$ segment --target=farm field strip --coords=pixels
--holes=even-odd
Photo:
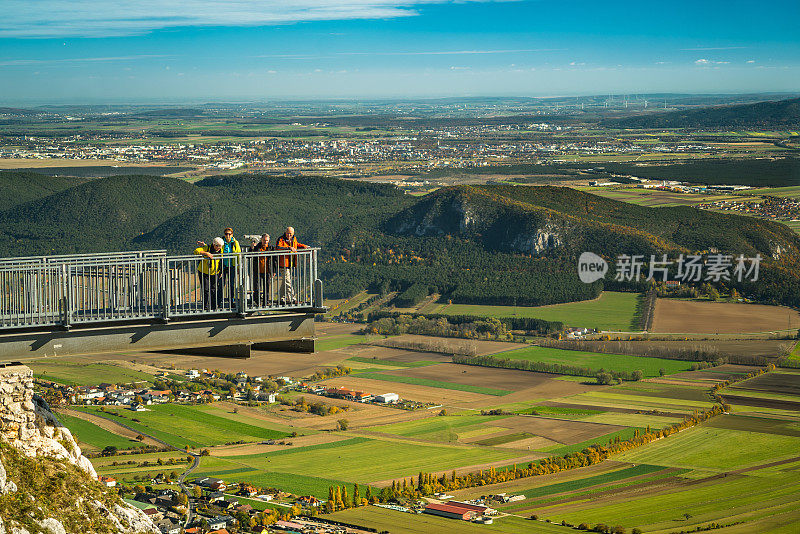
[[[62,413],[56,413],[60,422],[69,429],[73,436],[80,444],[85,445],[97,450],[101,450],[107,446],[113,446],[119,449],[135,449],[144,446],[140,442],[115,434],[96,425],[91,422],[69,415]]]
[[[785,475],[769,479],[758,479],[754,477],[730,477],[720,480],[706,481],[686,487],[666,485],[654,493],[638,494],[634,492],[622,493],[607,502],[596,502],[588,501],[547,506],[542,510],[549,518],[571,522],[608,522],[610,518],[619,518],[618,522],[627,527],[644,526],[648,532],[663,529],[675,530],[675,521],[680,521],[683,529],[714,521],[735,519],[736,515],[755,512],[771,505],[788,505],[800,487],[796,481]],[[688,512],[691,522],[681,516]]]
[[[227,418],[206,413],[194,406],[172,404],[152,405],[148,411],[140,412],[132,412],[123,408],[106,408],[105,413],[98,409],[87,407],[74,408],[77,410],[108,417],[143,433],[152,435],[180,448],[188,445],[197,447],[222,444],[240,440],[249,441],[280,438],[287,436],[285,432],[231,420]],[[125,417],[114,417],[114,413],[121,413]]]
[[[342,335],[336,335],[328,337],[322,337],[315,342],[315,348],[317,352],[329,351],[343,348],[351,345],[363,343],[369,338],[365,335],[355,334],[344,334]]]
[[[57,361],[46,361],[37,360],[25,362],[33,371],[34,377],[57,382],[62,384],[75,386],[82,385],[94,385],[104,382],[115,384],[123,384],[137,382],[147,382],[152,383],[153,379],[151,375],[116,365],[104,363],[84,363]]]
[[[359,378],[363,378],[393,382],[437,388],[448,389],[475,393],[487,395],[500,396],[509,395],[511,391],[505,390],[444,381],[440,381],[421,378],[387,374],[376,372],[363,372],[356,375]]]
[[[683,399],[678,399],[654,396],[649,396],[626,393],[616,393],[613,389],[609,391],[596,390],[583,393],[568,398],[570,402],[581,403],[591,403],[592,401],[616,403],[622,404],[612,404],[628,408],[651,407],[667,406],[678,411],[708,408],[712,406],[714,402]]]
[[[548,447],[538,450],[541,452],[551,455],[556,455],[560,456],[574,452],[578,452],[594,444],[604,446],[618,437],[623,441],[632,438],[636,430],[643,432],[646,428],[628,428],[621,430],[606,434],[578,443],[566,445],[560,445]]]
[[[360,363],[364,363],[382,366],[403,368],[420,367],[438,364],[442,362],[426,360],[411,362],[374,358],[356,356],[350,358],[346,361],[351,361]]]
[[[629,477],[619,482],[608,482],[556,495],[551,495],[534,498],[528,501],[527,505],[504,509],[504,511],[519,511],[554,504],[567,504],[571,502],[584,502],[586,498],[599,499],[608,498],[623,491],[627,492],[628,490],[636,492],[653,490],[656,486],[678,482],[679,477],[689,470],[681,469],[667,468],[659,471],[654,474]]]
[[[454,430],[460,434],[459,430],[465,427],[474,432],[476,429],[480,430],[482,424],[503,419],[508,416],[459,415],[449,416],[436,416],[418,420],[411,421],[378,426],[369,429],[379,432],[404,436],[410,436],[423,437],[443,431]]]
[[[507,534],[527,534],[533,532],[544,534],[567,534],[572,530],[561,526],[540,522],[533,523],[529,520],[513,516],[508,516],[495,519],[494,524],[490,525],[477,524],[425,514],[411,516],[403,512],[372,506],[367,506],[337,512],[328,517],[339,521],[362,525],[371,525],[379,531],[387,531],[393,534],[427,534],[445,532],[455,532],[456,526],[458,534],[477,534],[489,532],[501,532]]]
[[[513,443],[533,437],[538,437],[533,434],[528,432],[515,432],[517,433],[504,434],[487,438],[474,442],[479,445],[488,446],[498,446]]]
[[[575,491],[625,479],[654,473],[668,469],[663,466],[645,464],[635,465],[597,475],[549,485],[541,486],[528,490],[519,492],[528,499]]]
[[[768,434],[700,425],[640,448],[624,452],[614,458],[618,460],[639,463],[655,463],[656,458],[661,465],[673,467],[714,470],[721,472],[758,465],[771,460],[776,460],[796,455],[800,447],[800,437]],[[719,455],[720,450],[727,451],[724,455]]]

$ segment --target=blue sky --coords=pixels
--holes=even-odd
[[[295,0],[291,1],[133,0],[99,2],[92,0],[0,0],[0,103],[163,101],[167,102],[268,100],[274,98],[327,98],[574,95],[606,93],[800,91],[800,2],[779,0],[761,5],[743,1],[597,2],[390,0]]]

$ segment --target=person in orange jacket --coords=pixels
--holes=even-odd
[[[281,276],[280,285],[280,298],[281,304],[295,304],[297,303],[293,286],[291,270],[296,266],[297,259],[292,254],[280,255],[278,262]],[[284,234],[278,239],[275,245],[275,250],[287,250],[296,253],[298,249],[310,248],[308,246],[299,242],[295,235],[295,231],[293,227],[287,227]]]

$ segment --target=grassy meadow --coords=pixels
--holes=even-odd
[[[562,322],[567,326],[596,328],[601,330],[618,331],[630,331],[636,329],[635,322],[636,310],[639,294],[605,291],[598,298],[593,300],[534,307],[514,306],[491,306],[464,304],[443,304],[432,312],[453,315],[472,315],[490,317],[527,317]]]
[[[691,363],[683,361],[615,354],[607,354],[568,350],[535,346],[529,346],[524,348],[499,353],[494,356],[499,359],[520,360],[527,360],[539,362],[577,366],[596,370],[600,369],[631,372],[637,370],[641,370],[645,377],[655,377],[660,375],[660,370],[664,369],[666,375],[689,370]]]

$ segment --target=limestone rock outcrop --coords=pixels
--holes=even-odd
[[[16,450],[24,458],[45,458],[49,461],[64,462],[75,466],[93,480],[97,481],[97,474],[92,464],[82,453],[70,431],[60,423],[43,399],[34,395],[32,369],[22,365],[0,367],[0,443]],[[115,503],[110,507],[95,500],[92,507],[108,520],[111,530],[121,534],[156,533],[160,532],[153,522],[139,509],[127,505],[120,499],[114,496]],[[9,472],[3,464],[0,453],[0,498],[19,491],[35,492],[35,488],[20,489],[18,481],[11,480]],[[39,530],[53,534],[84,534],[69,532],[58,517],[46,517],[34,520]],[[31,532],[13,517],[0,517],[0,534],[21,534]]]

